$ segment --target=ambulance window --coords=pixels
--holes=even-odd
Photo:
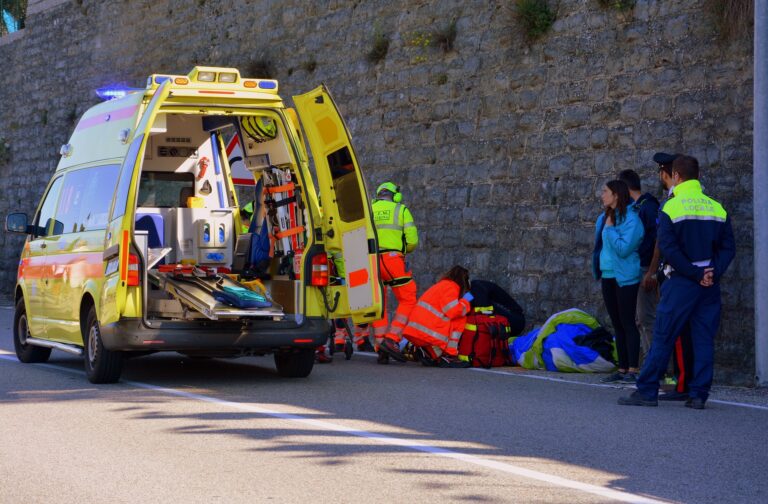
[[[120,169],[117,165],[108,165],[78,170],[71,172],[65,176],[60,199],[56,212],[56,221],[62,232],[54,234],[63,234],[105,229],[107,224],[110,204],[112,200],[112,193],[103,189],[109,187],[115,187]]]
[[[349,148],[346,146],[330,154],[327,158],[333,182],[334,190],[340,218],[346,222],[353,222],[364,218],[364,206],[357,174],[354,165]]]
[[[195,195],[194,188],[194,174],[187,172],[178,173],[172,172],[156,172],[142,171],[139,189],[138,202],[138,207],[156,207],[160,208],[185,207],[187,197]]]
[[[116,192],[114,208],[112,212],[112,219],[124,215],[126,210],[128,194],[136,161],[144,136],[143,134],[133,141],[129,149],[123,164]]]
[[[56,205],[62,182],[62,177],[58,177],[52,184],[47,194],[46,195],[35,223],[35,236],[43,237],[48,235],[54,221],[53,218]]]

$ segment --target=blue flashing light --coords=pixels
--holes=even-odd
[[[157,84],[161,84],[166,81],[171,80],[171,77],[169,76],[159,76],[159,75],[155,77],[155,83]]]
[[[143,89],[126,87],[124,86],[115,85],[101,88],[95,90],[97,96],[104,101],[109,101],[109,100],[122,98],[132,93],[140,91],[144,91]]]
[[[258,84],[259,88],[264,89],[275,89],[277,84],[273,81],[259,81]]]

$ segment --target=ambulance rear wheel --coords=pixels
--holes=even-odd
[[[39,347],[26,343],[27,338],[31,337],[29,330],[25,304],[23,297],[16,303],[14,319],[14,330],[13,335],[15,351],[19,361],[25,363],[37,363],[46,362],[49,358],[51,352],[50,348]]]
[[[95,307],[92,306],[89,311],[84,329],[83,339],[84,343],[84,365],[87,377],[89,381],[96,384],[107,383],[114,383],[118,381],[121,374],[123,362],[123,356],[121,352],[108,350],[104,348]]]
[[[275,363],[278,374],[283,377],[298,378],[307,377],[312,371],[315,359],[315,349],[300,348],[281,352],[275,352],[274,357]]]

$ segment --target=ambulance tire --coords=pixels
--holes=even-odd
[[[42,363],[48,360],[51,353],[51,349],[27,344],[25,342],[27,337],[30,337],[24,299],[22,298],[17,301],[15,309],[13,337],[15,350],[18,360],[23,363]]]
[[[293,349],[275,353],[274,358],[277,371],[280,376],[292,378],[303,378],[308,376],[312,371],[315,360],[315,349],[300,348],[302,349]]]
[[[122,372],[123,360],[123,354],[118,351],[111,351],[104,348],[95,307],[91,306],[88,314],[83,336],[84,346],[84,365],[87,377],[90,382],[95,384],[114,383],[118,381]]]

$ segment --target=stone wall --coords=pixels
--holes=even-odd
[[[601,185],[624,168],[636,168],[650,192],[660,194],[652,153],[659,151],[691,153],[702,162],[705,189],[733,214],[739,254],[723,282],[725,308],[718,342],[718,369],[749,379],[753,370],[752,200],[752,48],[749,39],[720,42],[704,0],[638,0],[633,10],[624,13],[601,7],[597,0],[561,0],[552,30],[537,41],[527,42],[508,2],[466,1],[327,1],[308,4],[300,1],[50,0],[36,2],[23,32],[0,42],[0,60],[5,63],[0,79],[0,135],[9,146],[1,158],[0,215],[16,210],[32,213],[77,117],[96,101],[92,90],[111,82],[142,86],[148,73],[186,73],[196,64],[239,67],[245,76],[265,68],[281,82],[281,94],[286,98],[325,82],[330,86],[346,118],[371,187],[389,178],[399,183],[418,223],[422,244],[411,260],[421,291],[453,263],[467,264],[475,277],[495,280],[519,299],[532,323],[541,323],[552,312],[571,307],[581,307],[606,319],[597,283],[591,279],[589,262]],[[1,233],[3,293],[11,293],[21,239]],[[429,43],[455,20],[457,37],[449,52]],[[384,59],[374,64],[367,59],[378,33],[391,41]]]

